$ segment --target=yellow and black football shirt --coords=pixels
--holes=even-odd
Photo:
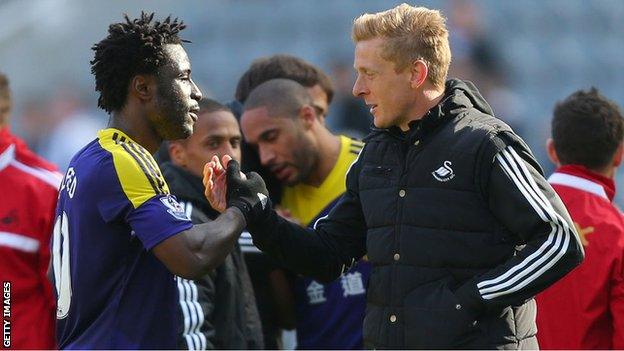
[[[148,151],[119,130],[110,128],[99,132],[97,138],[82,149],[72,159],[61,186],[57,207],[53,244],[54,278],[58,298],[57,321],[57,338],[60,348],[97,349],[137,349],[176,348],[177,326],[177,288],[173,275],[149,250],[164,240],[193,226],[183,209],[172,196],[158,166]]]

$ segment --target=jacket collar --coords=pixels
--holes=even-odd
[[[2,170],[8,166],[15,158],[15,142],[14,138],[10,133],[8,127],[0,128],[0,170]]]
[[[399,126],[393,126],[389,128],[377,128],[373,126],[371,134],[364,139],[365,142],[374,135],[381,133],[385,133],[402,141],[414,139],[418,134],[425,135],[435,129],[439,126],[452,119],[454,116],[449,113],[448,109],[445,109],[446,103],[452,96],[445,95],[442,101],[431,109],[420,119],[409,122],[409,130],[403,131]]]
[[[587,192],[592,193],[605,199],[612,202],[616,192],[615,183],[613,179],[604,176],[592,171],[581,165],[566,165],[558,168],[548,179],[549,183],[571,187]]]

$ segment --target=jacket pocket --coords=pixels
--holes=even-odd
[[[438,348],[447,349],[455,348],[468,344],[478,337],[480,333],[468,314],[464,312],[456,297],[447,285],[448,280],[440,280],[425,284],[416,288],[404,298],[405,348],[415,348],[434,349]]]
[[[373,177],[389,179],[393,176],[393,171],[392,167],[387,166],[375,165],[370,165],[370,164],[364,166],[361,173],[364,176],[369,176]]]

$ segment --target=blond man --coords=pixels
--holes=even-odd
[[[543,176],[542,171],[528,147],[507,125],[493,116],[493,111],[472,83],[446,78],[451,57],[445,20],[439,11],[403,4],[384,12],[363,15],[354,20],[355,66],[358,76],[352,91],[369,105],[376,129],[366,138],[366,144],[347,174],[346,191],[326,218],[318,221],[313,229],[304,229],[281,219],[267,204],[247,207],[246,216],[248,227],[257,246],[295,271],[326,281],[334,280],[354,262],[366,254],[373,267],[367,291],[367,309],[363,327],[365,346],[372,348],[507,348],[512,349],[537,348],[534,295],[559,279],[583,260],[583,250],[566,209]],[[240,180],[234,164],[228,167],[228,192],[231,184],[238,195],[247,188],[257,190],[257,180]],[[240,207],[237,196],[231,203]]]

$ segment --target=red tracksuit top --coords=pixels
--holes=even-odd
[[[542,349],[624,349],[624,220],[621,212],[612,202],[615,192],[615,186],[613,180],[590,171],[584,167],[575,165],[567,165],[556,170],[549,181],[566,206],[576,226],[584,246],[586,256],[582,264],[562,279],[537,296],[538,310],[537,319],[539,344]]]
[[[29,150],[24,142],[9,132],[8,127],[0,128],[0,276],[2,283],[2,346],[17,349],[48,349],[55,348],[55,300],[51,284],[47,278],[47,271],[50,260],[50,242],[58,191],[62,176],[53,165],[45,161]]]

